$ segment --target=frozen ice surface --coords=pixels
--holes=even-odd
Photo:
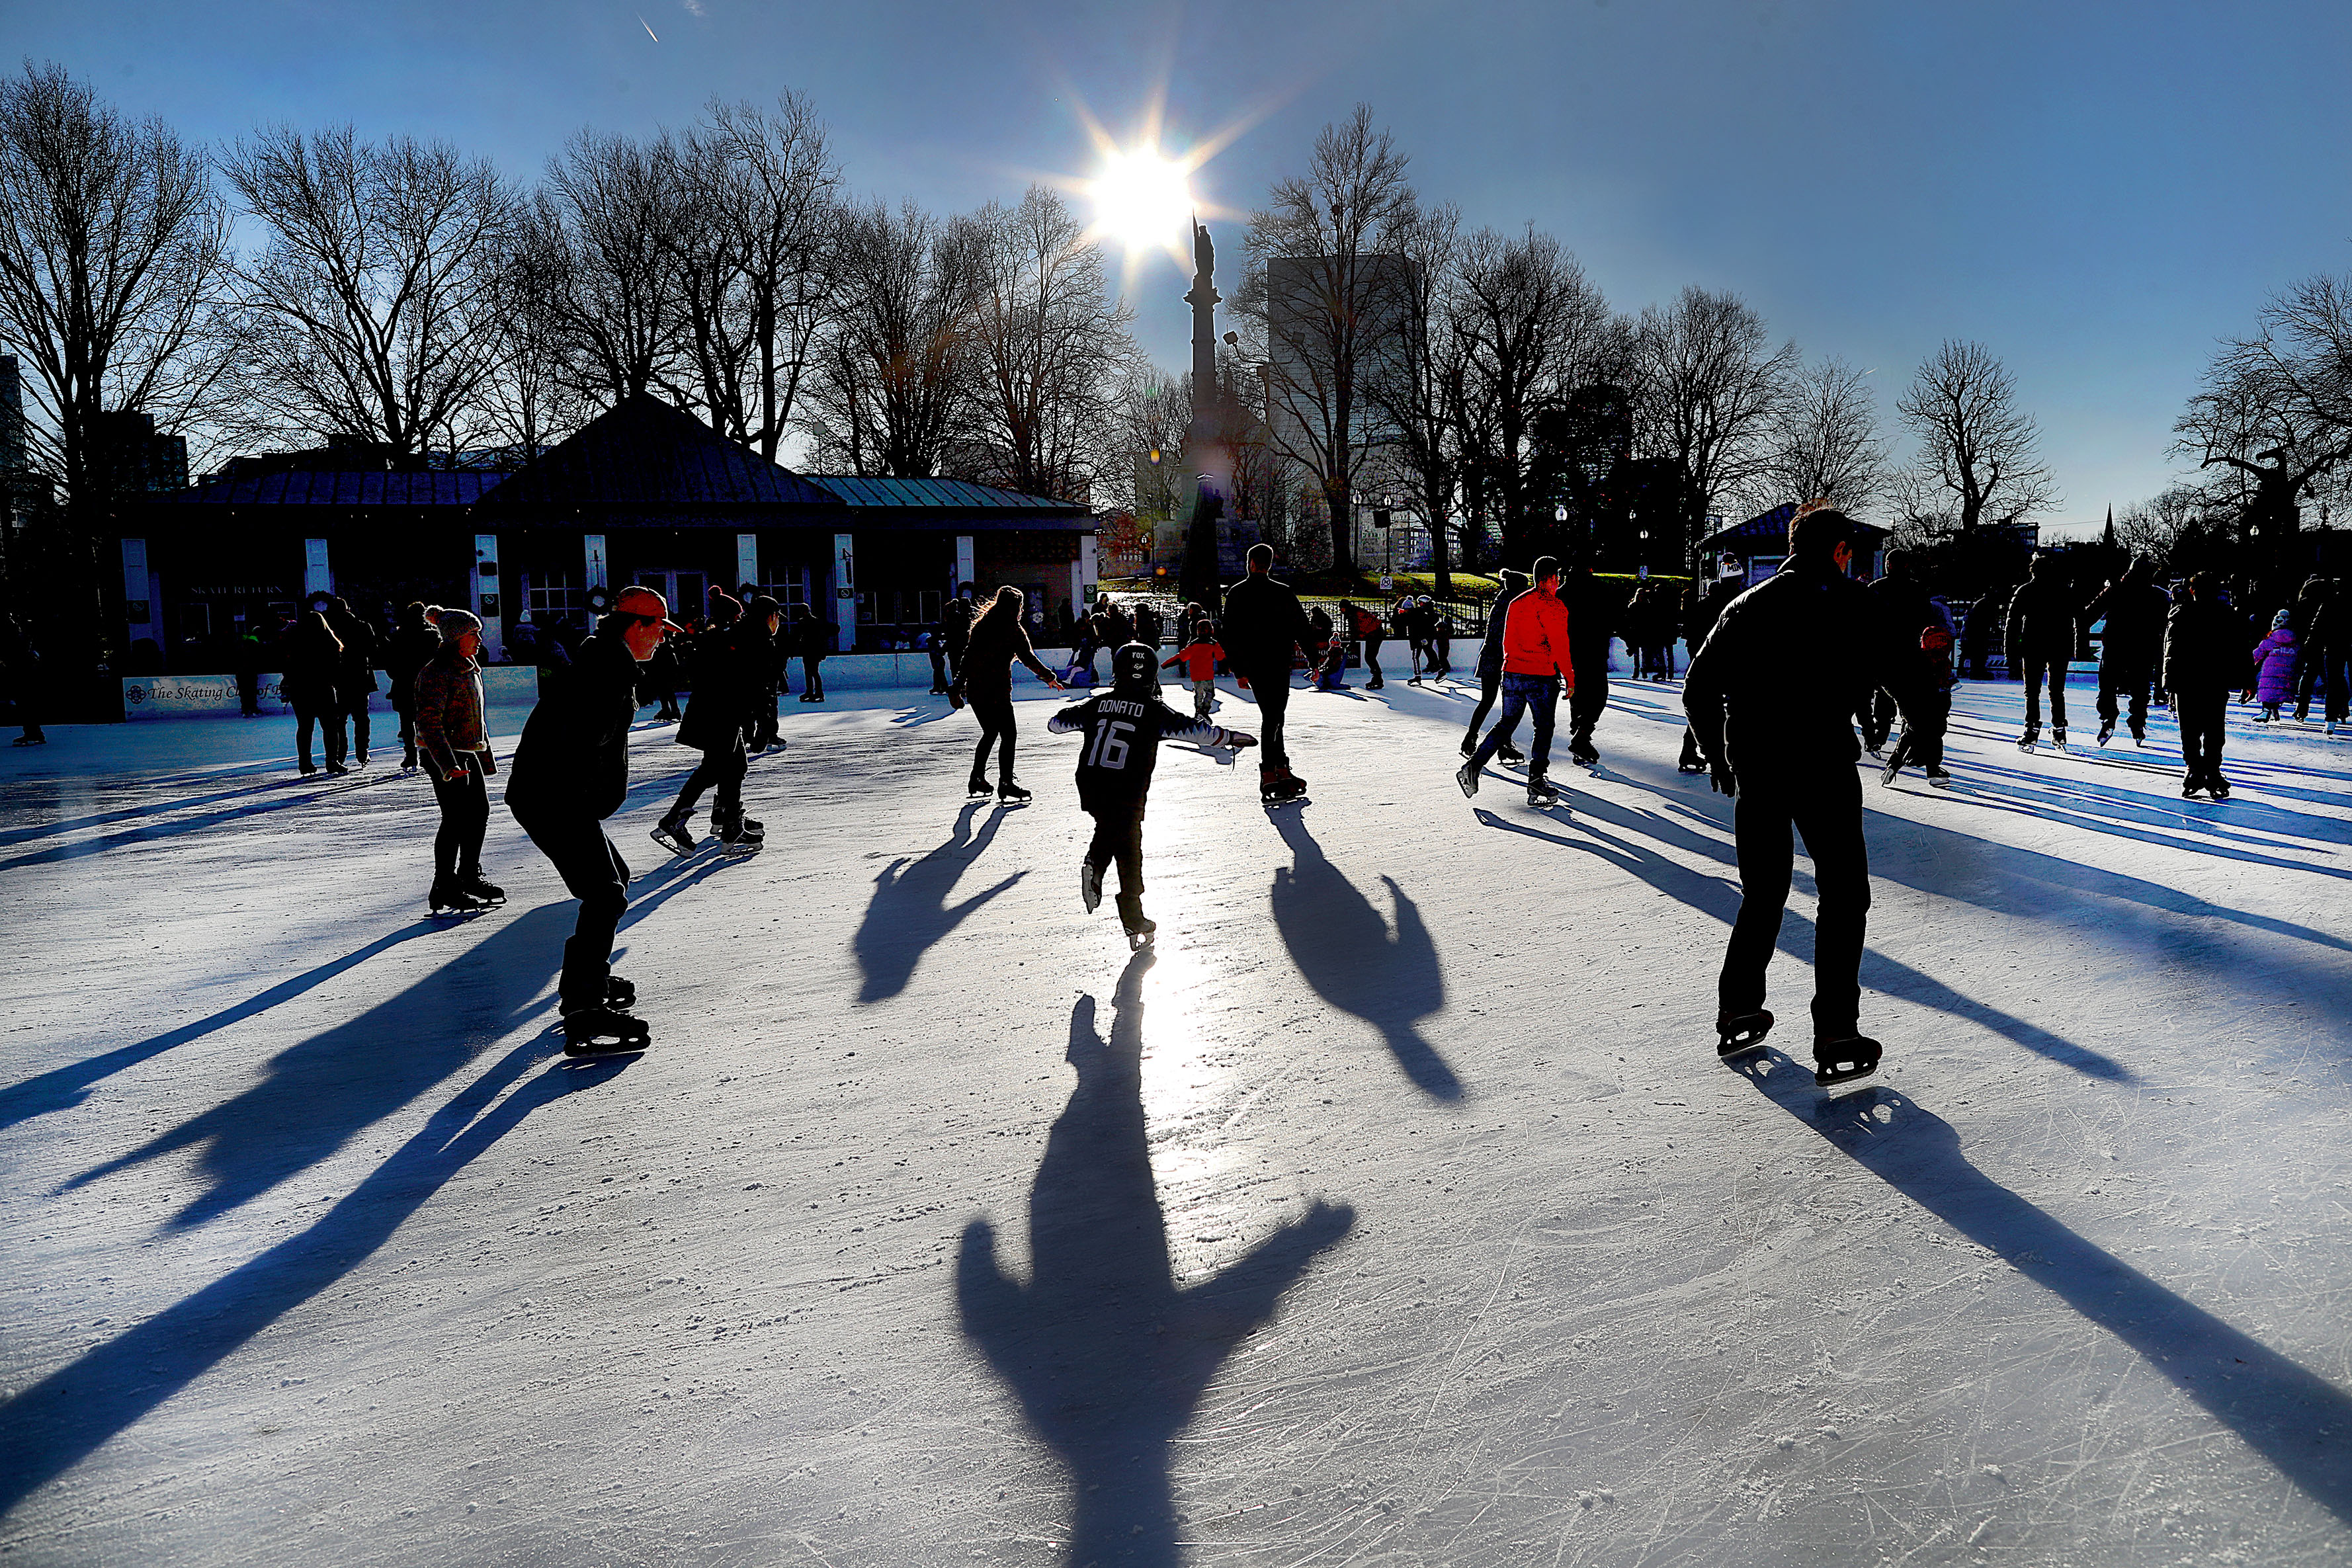
[[[1737,895],[1724,800],[1675,772],[1675,688],[1620,682],[1596,777],[1562,766],[1567,810],[1534,813],[1499,768],[1474,806],[1453,784],[1465,688],[1293,695],[1292,742],[1310,803],[1262,810],[1250,759],[1165,750],[1146,837],[1157,955],[1130,962],[1111,914],[1082,915],[1074,871],[1086,835],[1045,698],[1020,706],[1026,810],[962,800],[973,722],[928,697],[782,706],[789,751],[755,759],[745,796],[772,847],[748,861],[672,860],[645,834],[694,756],[646,726],[615,839],[639,872],[623,959],[656,1039],[642,1059],[582,1066],[560,1056],[550,992],[573,905],[501,809],[486,861],[511,905],[462,925],[425,921],[433,808],[420,776],[292,779],[284,720],[58,729],[47,749],[0,752],[1,1037],[0,1555],[39,1564],[1727,1563],[2342,1564],[2352,1557],[2351,741],[2231,722],[2228,804],[2181,801],[2168,716],[2147,749],[2019,754],[2017,686],[1963,688],[1949,791],[1866,783],[1874,891],[1864,1021],[1889,1048],[1881,1076],[1832,1099],[1779,1051],[1745,1073],[1713,1057],[1711,979]],[[1801,871],[1775,976],[1776,1047],[1804,1056],[1811,895]]]

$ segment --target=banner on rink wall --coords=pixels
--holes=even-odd
[[[230,674],[168,674],[123,678],[123,710],[126,720],[238,715],[240,709],[236,677]],[[482,670],[485,703],[491,706],[528,705],[537,700],[537,668],[531,665],[490,666]],[[291,716],[292,707],[280,696],[278,674],[265,673],[257,677],[257,706],[264,716]],[[393,713],[385,690],[381,689],[369,697],[370,713]],[[377,672],[380,688],[389,686],[389,675]]]

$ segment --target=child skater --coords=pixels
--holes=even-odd
[[[1225,653],[1216,640],[1214,625],[1204,616],[1194,622],[1191,639],[1173,655],[1161,663],[1161,668],[1182,665],[1192,690],[1196,717],[1205,720],[1212,712],[1214,696],[1216,665]]]
[[[1141,830],[1159,741],[1178,737],[1240,749],[1256,745],[1255,737],[1212,725],[1204,718],[1188,719],[1155,697],[1156,652],[1139,643],[1129,643],[1114,651],[1112,691],[1061,711],[1048,722],[1051,732],[1085,734],[1076,777],[1082,808],[1095,819],[1094,833],[1081,866],[1081,894],[1088,914],[1099,907],[1104,873],[1115,858],[1120,873],[1117,905],[1132,951],[1150,943],[1157,926],[1142,914]]]

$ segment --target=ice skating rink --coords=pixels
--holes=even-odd
[[[0,750],[1,1148],[0,1556],[32,1564],[2345,1564],[2352,1530],[2352,741],[2231,721],[2229,803],[2182,802],[2174,727],[2159,710],[2148,751],[2095,751],[2079,687],[2073,756],[2017,752],[2018,686],[1964,686],[1954,719],[1955,789],[1865,787],[1874,887],[1863,1023],[1888,1045],[1881,1076],[1830,1097],[1779,1051],[1746,1072],[1714,1058],[1712,977],[1737,897],[1725,801],[1675,771],[1677,692],[1622,681],[1600,734],[1605,773],[1561,767],[1567,810],[1536,814],[1500,769],[1473,806],[1454,787],[1464,687],[1292,696],[1291,742],[1310,803],[1262,810],[1252,759],[1163,749],[1146,836],[1157,957],[1131,963],[1111,912],[1080,913],[1074,745],[1021,704],[1024,810],[962,800],[973,720],[911,695],[782,710],[789,751],[755,759],[745,795],[772,847],[749,861],[673,860],[645,835],[695,757],[646,727],[615,838],[639,873],[621,941],[656,1043],[643,1058],[583,1065],[561,1056],[551,986],[573,905],[501,808],[485,860],[511,904],[462,925],[425,919],[434,809],[422,775],[294,780],[290,721],[197,720],[58,731],[47,749]],[[1807,1056],[1811,891],[1803,863],[1774,976],[1775,1046]]]

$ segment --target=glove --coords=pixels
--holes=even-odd
[[[1710,783],[1714,791],[1734,799],[1737,795],[1737,784],[1735,776],[1727,759],[1710,758],[1708,762]]]

